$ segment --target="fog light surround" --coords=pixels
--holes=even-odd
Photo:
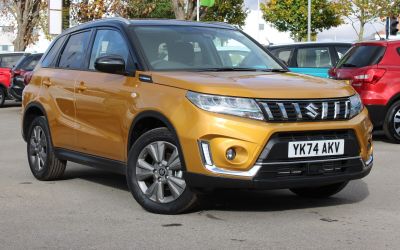
[[[236,155],[236,150],[233,148],[229,148],[226,152],[226,158],[231,161],[235,159]]]
[[[205,141],[201,141],[199,142],[202,153],[202,158],[205,165],[207,165],[212,166],[213,164],[209,142]]]

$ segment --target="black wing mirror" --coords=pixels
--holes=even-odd
[[[103,56],[96,59],[94,65],[95,69],[101,72],[117,74],[125,74],[125,63],[124,59],[120,56],[116,55],[106,55],[108,56]]]

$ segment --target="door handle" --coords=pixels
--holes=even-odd
[[[45,79],[44,78],[42,82],[43,84],[44,85],[48,87],[50,87],[52,85],[52,81],[51,83],[50,79],[46,78]]]
[[[79,92],[80,92],[84,91],[88,88],[86,87],[84,82],[80,82],[79,86],[77,88]]]

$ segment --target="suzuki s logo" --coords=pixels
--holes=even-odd
[[[309,112],[306,112],[306,116],[307,115],[313,119],[314,119],[319,115],[318,108],[319,107],[316,107],[314,103],[310,103],[304,108]]]

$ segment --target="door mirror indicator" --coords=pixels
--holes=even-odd
[[[106,55],[108,56],[103,56],[96,59],[94,65],[95,69],[101,72],[117,74],[125,74],[125,63],[124,59],[120,56],[116,55]]]

